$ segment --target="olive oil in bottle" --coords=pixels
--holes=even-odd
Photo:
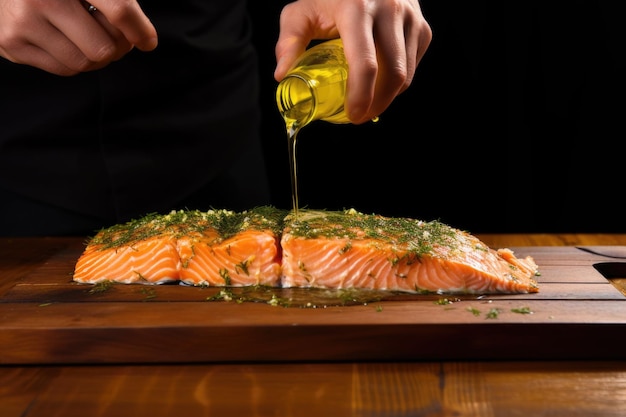
[[[294,214],[297,218],[299,206],[298,199],[298,188],[296,158],[296,145],[297,135],[301,128],[315,120],[321,120],[338,124],[350,123],[344,108],[348,67],[343,50],[341,39],[333,39],[319,44],[305,51],[278,86],[276,93],[276,99],[279,111],[284,119],[286,126],[289,150],[292,196]]]

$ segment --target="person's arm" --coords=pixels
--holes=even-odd
[[[281,80],[295,60],[307,47],[311,40],[320,39],[342,38],[350,72],[347,89],[346,108],[351,121],[356,124],[364,123],[383,113],[395,98],[399,94],[408,88],[412,81],[417,67],[432,40],[432,30],[422,13],[418,0],[297,0],[286,5],[280,14],[280,32],[276,47],[277,66],[274,75],[277,81]]]
[[[43,2],[39,0],[0,0],[0,55],[12,62],[33,66],[57,75],[67,76],[100,68],[120,58],[135,47],[141,50],[153,50],[157,44],[157,34],[155,28],[145,15],[136,1],[108,0],[93,0],[92,4],[97,11],[88,12],[89,3],[79,0],[50,0]]]

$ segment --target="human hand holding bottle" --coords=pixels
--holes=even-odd
[[[92,4],[97,11],[88,12],[89,4],[83,1],[51,0],[44,2],[37,0],[0,0],[0,55],[14,63],[30,65],[54,74],[67,76],[104,67],[110,63],[119,59],[135,47],[146,51],[154,49],[157,44],[157,34],[154,27],[135,0],[130,1],[112,0],[93,0]]]
[[[352,123],[359,124],[369,121],[382,114],[396,97],[411,85],[418,65],[432,40],[432,29],[423,16],[418,0],[298,0],[284,6],[280,18],[280,32],[276,47],[277,66],[274,75],[276,80],[280,81],[298,57],[304,52],[311,40],[341,37],[350,72],[346,96],[346,110]]]

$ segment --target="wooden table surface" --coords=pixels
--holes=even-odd
[[[239,416],[439,416],[478,417],[501,416],[626,416],[626,361],[598,358],[593,360],[507,361],[393,361],[236,363],[168,363],[168,352],[164,350],[162,364],[57,364],[0,365],[0,417],[64,416]],[[491,247],[626,245],[626,235],[612,234],[513,234],[499,235],[491,234],[477,236]],[[7,238],[0,240],[0,295],[5,293],[15,282],[45,262],[45,256],[37,257],[16,252],[16,245],[7,245]],[[34,238],[21,243],[43,254],[61,238]],[[625,335],[615,335],[620,341]]]

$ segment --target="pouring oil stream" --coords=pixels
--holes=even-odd
[[[348,74],[348,66],[343,50],[343,45],[341,39],[334,39],[314,46],[303,53],[279,84],[276,93],[276,100],[279,111],[285,122],[288,140],[293,210],[295,218],[298,219],[299,203],[296,148],[298,132],[306,125],[315,120],[321,120],[337,124],[345,124],[350,123],[344,107]],[[379,119],[375,117],[374,122]]]

